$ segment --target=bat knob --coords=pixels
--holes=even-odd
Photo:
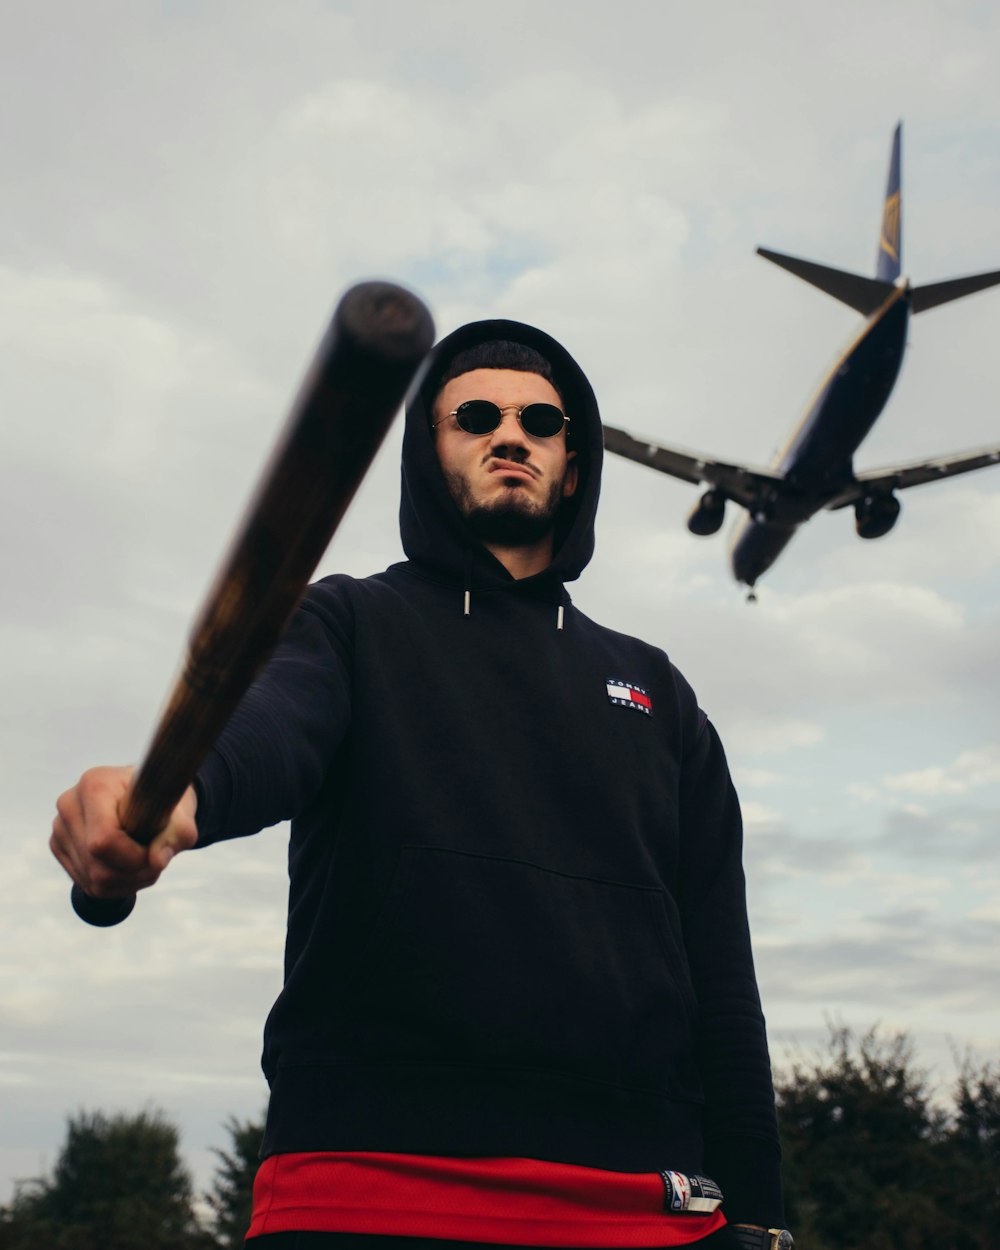
[[[78,886],[74,884],[71,891],[71,904],[78,917],[87,923],[97,927],[112,927],[122,922],[131,914],[136,902],[135,895],[125,898],[96,898],[87,894]]]
[[[434,340],[434,324],[429,310],[414,293],[391,282],[375,280],[358,283],[349,289],[341,298],[334,315],[334,327],[338,335],[349,340],[356,349],[378,355],[384,367],[393,363],[410,370],[429,352]]]

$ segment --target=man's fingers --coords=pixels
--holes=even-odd
[[[74,870],[75,860],[71,853],[71,844],[67,836],[64,823],[58,815],[53,822],[52,832],[49,843],[51,852],[69,875],[75,880]]]
[[[98,898],[125,897],[154,883],[160,872],[144,862],[140,868],[124,872],[117,870],[86,852],[74,837],[61,817],[57,816],[54,822],[49,844],[53,854],[70,878],[88,894]]]
[[[51,851],[72,880],[91,896],[97,898],[126,897],[153,884],[176,853],[189,848],[198,840],[194,817],[196,802],[193,788],[185,794],[166,826],[148,848],[136,843],[120,824],[120,816],[133,774],[132,768],[96,768],[84,773],[77,785],[59,797],[50,842]]]
[[[70,826],[62,816],[57,814],[53,824],[49,845],[52,853],[70,878],[88,894],[98,898],[125,897],[154,883],[160,872],[148,863],[144,848],[136,848],[140,853],[138,866],[129,861],[124,870],[113,862],[118,856],[102,857],[93,853],[81,837],[79,826]],[[132,861],[132,855],[127,855],[127,860]]]

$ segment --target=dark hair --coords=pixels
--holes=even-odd
[[[489,340],[477,344],[458,353],[449,363],[437,382],[437,395],[450,380],[477,369],[504,369],[538,374],[549,382],[562,396],[562,392],[556,379],[550,362],[536,350],[523,344],[508,340]]]

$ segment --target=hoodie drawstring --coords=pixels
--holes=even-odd
[[[468,617],[471,615],[471,594],[472,582],[473,554],[471,546],[466,543],[464,562],[464,583],[463,616]]]
[[[463,612],[463,616],[467,618],[471,616],[471,599],[473,568],[473,553],[471,548],[467,548],[464,563]],[[564,632],[565,606],[570,600],[564,587],[560,587],[560,600],[557,605],[556,616],[556,632]]]

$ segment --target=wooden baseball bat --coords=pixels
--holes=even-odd
[[[340,301],[234,539],[191,631],[187,656],[120,813],[120,824],[137,843],[149,845],[168,819],[239,700],[276,645],[433,342],[434,328],[430,313],[415,295],[393,284],[369,281],[350,288]],[[71,899],[75,912],[88,923],[106,928],[129,916],[136,898],[94,898],[74,884]]]

